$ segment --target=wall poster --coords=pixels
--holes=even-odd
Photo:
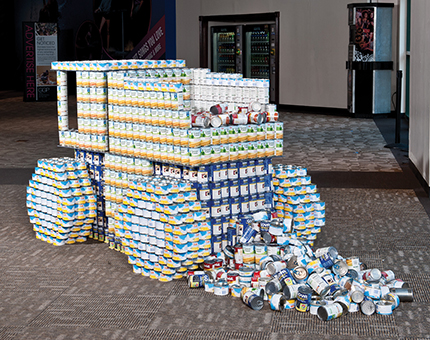
[[[355,28],[354,57],[353,61],[357,61],[368,62],[374,60],[374,8],[356,8]]]
[[[58,32],[56,23],[23,22],[23,26],[24,44],[25,78],[24,101],[41,101],[56,100],[56,72],[51,69],[51,62],[58,60]]]

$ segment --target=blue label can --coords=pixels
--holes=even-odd
[[[241,214],[245,214],[249,213],[250,209],[249,198],[249,196],[242,196],[239,198],[240,202],[240,210]]]
[[[222,223],[220,218],[216,218],[218,219],[211,219],[211,226],[212,234],[213,236],[217,236],[222,234]]]
[[[221,183],[217,182],[219,183],[210,183],[210,187],[211,191],[212,200],[216,200],[221,199]]]
[[[217,165],[212,165],[211,170],[212,168],[212,178],[213,182],[220,182],[221,180],[221,165],[219,164],[215,164]]]
[[[257,194],[257,178],[255,177],[251,177],[253,178],[249,178],[248,182],[249,188],[249,194],[252,195]]]
[[[198,169],[197,175],[198,179],[198,183],[208,183],[209,181],[209,167],[205,166],[200,166]]]
[[[323,253],[319,258],[319,259],[321,263],[324,268],[331,268],[334,264],[334,263],[331,257],[328,253]]]
[[[229,199],[227,198],[221,200],[221,215],[224,216],[230,216],[231,211]]]
[[[255,162],[256,172],[256,176],[264,176],[266,173],[265,165],[263,160],[256,160]]]
[[[241,178],[243,179],[239,179],[239,191],[241,196],[248,196],[249,194],[249,187],[248,178]]]
[[[242,236],[240,240],[242,244],[243,243],[249,243],[254,239],[258,232],[257,230],[250,225],[246,225],[248,226],[244,227],[244,231]]]
[[[248,177],[255,177],[256,175],[256,164],[255,166],[256,161],[255,160],[252,160],[248,161],[248,169],[247,174],[248,172]]]
[[[248,161],[241,161],[243,162],[238,162],[239,172],[239,178],[245,179],[243,178],[248,178]]]
[[[231,227],[227,228],[227,241],[230,246],[234,246],[237,242],[235,241],[237,240],[236,233],[236,228],[229,228]]]
[[[264,193],[266,191],[265,188],[265,180],[264,176],[258,176],[260,177],[256,177],[256,185],[257,193]]]
[[[270,158],[266,158],[263,160],[266,173],[267,174],[268,174],[272,175],[273,173],[272,159]]]
[[[211,253],[217,253],[221,251],[222,236],[220,235],[218,236],[212,236],[211,243]]]
[[[224,181],[222,182],[221,183],[221,197],[224,198],[228,198],[230,195],[229,181]]]
[[[226,235],[227,231],[227,227],[228,228],[230,224],[229,217],[221,217],[222,229],[223,234]]]
[[[230,203],[231,213],[233,216],[236,215],[240,214],[240,199],[238,197],[230,198]]]
[[[228,170],[227,168],[228,175],[228,179],[231,180],[238,179],[239,177],[238,163],[236,162],[231,162],[229,163],[228,164]]]
[[[208,203],[210,203],[210,214],[212,218],[217,218],[222,216],[221,201],[219,200],[214,200]]]
[[[264,176],[265,184],[265,190],[268,191],[274,191],[274,189],[272,181],[272,175],[266,175]]]
[[[313,290],[310,287],[306,286],[302,286],[298,288],[298,289],[295,307],[297,311],[303,312],[307,312],[309,309]]]
[[[251,195],[250,198],[249,202],[249,206],[250,212],[254,212],[258,210],[258,199],[257,195]]]
[[[208,201],[212,199],[211,192],[210,188],[208,183],[201,183],[203,184],[199,184],[197,188],[198,193],[198,197],[200,201]]]
[[[228,182],[230,194],[230,197],[236,197],[240,196],[239,181],[240,180],[231,180]]]

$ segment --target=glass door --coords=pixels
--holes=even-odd
[[[269,43],[269,25],[259,25],[257,26],[246,26],[245,31],[245,77],[252,78],[269,79],[270,72],[269,63],[270,44]]]
[[[235,73],[235,62],[236,64],[235,55],[235,27],[212,27],[212,71],[217,72],[231,73]]]

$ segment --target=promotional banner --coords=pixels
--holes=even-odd
[[[23,22],[24,46],[25,83],[24,96],[24,101],[39,101],[56,100],[56,72],[51,70],[51,62],[58,60],[58,56],[57,23],[45,23]]]
[[[140,42],[130,54],[131,59],[158,59],[164,54],[166,50],[165,27],[165,16],[163,16],[154,26],[144,38]]]
[[[367,62],[375,60],[373,54],[374,52],[374,8],[357,8],[356,11],[355,36],[355,42],[354,61],[360,61]]]

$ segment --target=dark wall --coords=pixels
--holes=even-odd
[[[15,29],[14,22],[14,1],[0,1],[0,39],[2,46],[2,50],[0,54],[0,63],[2,66],[2,74],[0,78],[0,90],[12,90],[17,88],[19,83],[19,79],[17,79],[16,75],[19,65],[19,61],[17,60],[16,49],[16,45],[14,33]]]

